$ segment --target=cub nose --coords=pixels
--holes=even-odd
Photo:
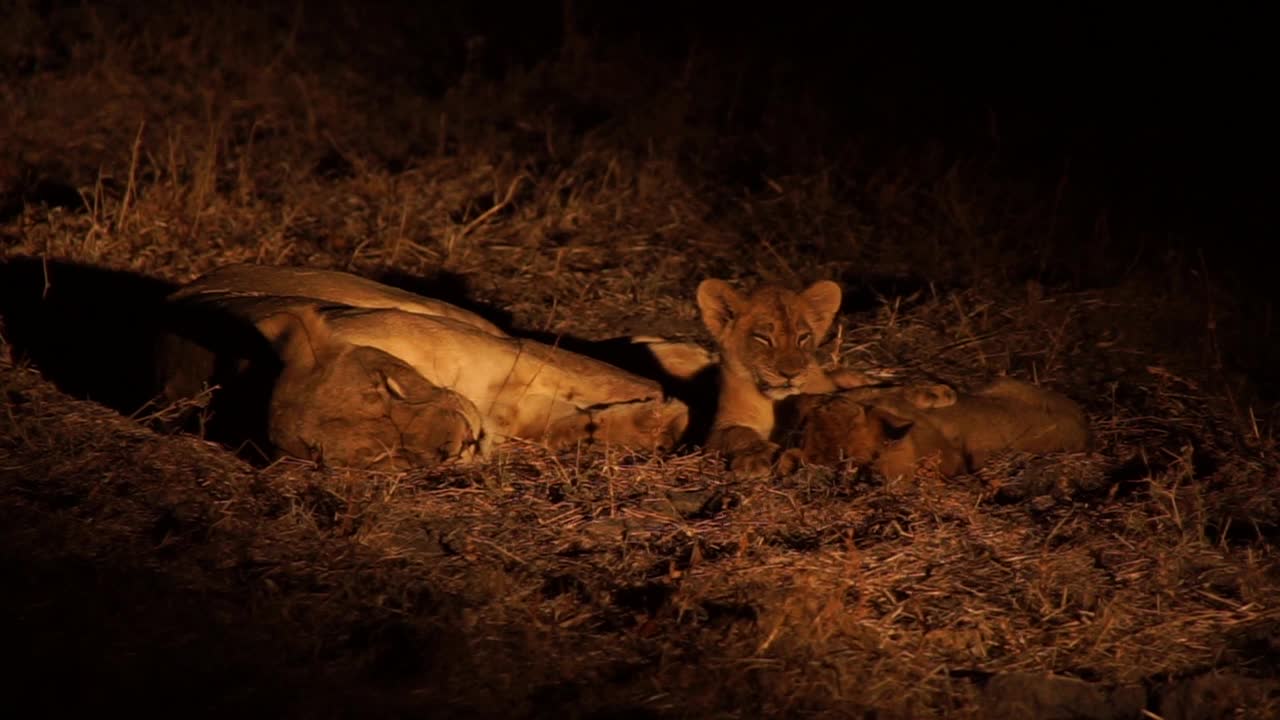
[[[804,358],[788,358],[780,362],[777,369],[780,375],[787,380],[792,380],[799,376],[803,373],[805,366]]]

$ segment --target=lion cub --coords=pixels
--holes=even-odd
[[[825,393],[867,382],[852,371],[844,370],[829,374],[820,367],[814,352],[829,330],[843,298],[840,286],[831,281],[818,281],[799,293],[776,285],[763,285],[744,297],[723,280],[707,279],[698,286],[697,301],[704,325],[715,340],[720,356],[719,398],[706,447],[728,457],[730,471],[742,476],[764,476],[771,470],[779,446],[770,440],[775,424],[775,401],[801,393]]]
[[[788,471],[801,463],[829,464],[845,460],[872,466],[888,477],[912,477],[920,460],[936,455],[940,474],[947,477],[981,469],[995,452],[1011,449],[1032,452],[1081,452],[1092,445],[1087,419],[1077,404],[1062,394],[1011,378],[1000,378],[971,393],[959,393],[944,384],[852,388],[828,395],[806,395],[790,398],[780,410],[779,439],[788,446],[782,466]]]

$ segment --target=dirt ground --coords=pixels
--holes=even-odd
[[[6,700],[58,714],[109,709],[146,716],[707,718],[814,717],[1280,718],[1280,473],[1273,432],[1278,404],[1271,305],[1257,300],[1215,251],[1222,237],[1141,250],[1163,218],[1103,210],[1066,175],[1033,178],[982,140],[899,127],[872,112],[854,133],[784,68],[772,74],[695,49],[653,50],[571,33],[543,48],[455,32],[465,18],[312,7],[130,10],[128,4],[17,3],[0,38],[0,566]],[[265,459],[256,449],[219,446],[147,401],[149,314],[169,290],[221,264],[241,261],[343,269],[470,307],[519,334],[592,340],[642,333],[707,342],[692,299],[701,278],[800,285],[834,278],[847,294],[823,361],[970,386],[1004,373],[1066,392],[1086,409],[1099,445],[1094,453],[1036,457],[1009,454],[974,476],[893,484],[862,469],[807,469],[794,476],[739,482],[695,447],[662,458],[512,445],[483,465],[378,475]]]

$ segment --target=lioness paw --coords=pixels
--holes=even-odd
[[[389,419],[397,429],[403,448],[401,452],[416,466],[429,466],[452,461],[465,462],[473,460],[480,452],[481,424],[471,411],[471,406],[452,393],[443,390],[438,396],[425,403],[400,403],[394,406]]]
[[[577,418],[553,426],[549,439],[553,446],[566,445],[582,440],[653,452],[666,452],[674,448],[686,429],[688,422],[688,408],[681,401],[674,400],[650,401],[635,403],[621,403],[592,411],[584,411]]]
[[[420,453],[432,455],[436,462],[458,461],[466,462],[475,458],[478,452],[479,444],[477,437],[479,428],[473,428],[464,415],[453,410],[441,408],[428,421],[428,429],[418,447]]]

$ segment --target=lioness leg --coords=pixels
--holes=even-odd
[[[622,446],[649,448],[658,451],[670,450],[679,442],[688,424],[688,407],[678,400],[666,399],[613,405],[592,412],[595,434],[599,441]]]

